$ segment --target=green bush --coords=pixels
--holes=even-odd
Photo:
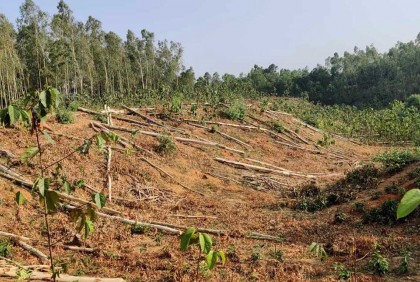
[[[59,123],[64,124],[69,124],[74,123],[74,116],[72,112],[66,110],[62,110],[56,113],[56,119]]]
[[[5,257],[9,257],[11,254],[11,250],[10,241],[6,239],[4,239],[0,241],[0,256]]]
[[[419,111],[420,109],[420,94],[413,94],[407,98],[406,103],[408,107],[413,107],[418,109]]]
[[[397,221],[397,213],[398,203],[394,200],[388,200],[384,202],[383,203],[380,208],[374,208],[368,211],[363,217],[363,222],[364,224],[373,223],[390,224],[389,225],[395,224]]]
[[[369,264],[371,268],[374,273],[382,276],[386,274],[388,272],[389,268],[389,264],[386,258],[382,256],[379,252],[378,253],[377,251],[372,254],[371,259],[369,262]]]
[[[73,101],[69,103],[67,107],[67,108],[69,111],[76,112],[78,110],[79,104],[77,101]]]
[[[182,109],[182,105],[183,99],[181,96],[177,95],[175,95],[174,97],[173,95],[170,105],[170,112],[173,113],[177,114],[181,113]]]
[[[244,119],[246,114],[246,110],[245,106],[242,102],[238,101],[237,101],[231,105],[228,109],[224,111],[224,113],[228,119],[235,120],[242,120]]]
[[[418,150],[414,151],[410,151],[406,150],[402,151],[398,151],[394,151],[386,152],[387,153],[380,154],[374,157],[373,161],[379,162],[383,164],[387,172],[391,172],[392,173],[397,172],[401,170],[410,163],[420,160],[420,153]]]
[[[176,147],[174,143],[173,139],[170,135],[166,134],[162,134],[159,139],[159,145],[157,148],[157,150],[159,153],[168,154],[174,153],[176,151]]]
[[[281,122],[277,121],[274,121],[270,123],[270,128],[275,131],[279,133],[283,133],[284,131],[284,127]]]

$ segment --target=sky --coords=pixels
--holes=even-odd
[[[102,22],[104,31],[114,31],[124,39],[129,28],[140,36],[140,31],[144,28],[155,33],[157,39],[166,39],[182,43],[184,50],[183,65],[193,67],[197,75],[203,75],[206,71],[233,74],[247,73],[255,64],[266,67],[273,63],[281,68],[297,69],[307,67],[312,68],[319,64],[324,64],[326,58],[337,52],[342,55],[344,51],[353,51],[355,45],[361,48],[372,44],[381,52],[387,51],[399,41],[404,42],[414,40],[420,31],[420,0],[234,0],[113,0],[66,0],[77,20],[85,22],[90,15]],[[19,16],[19,7],[24,0],[0,0],[0,13],[5,14],[14,24]],[[58,0],[33,0],[36,4],[50,15],[55,13]]]

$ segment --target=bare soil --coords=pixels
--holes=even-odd
[[[151,125],[142,129],[159,132],[168,131],[171,135],[194,139],[202,138],[247,152],[242,155],[221,148],[176,142],[176,152],[166,155],[155,153],[159,142],[157,138],[140,134],[133,137],[130,133],[115,131],[144,149],[152,151],[152,156],[135,151],[113,150],[112,164],[113,196],[133,200],[128,203],[108,201],[107,206],[120,211],[126,217],[137,221],[167,223],[176,225],[225,230],[227,235],[212,235],[216,249],[222,249],[228,254],[226,266],[219,265],[214,271],[200,270],[199,281],[337,281],[338,274],[332,266],[337,261],[352,271],[352,281],[420,281],[419,265],[420,223],[418,214],[393,225],[361,223],[363,214],[354,210],[355,202],[363,202],[367,209],[380,206],[387,199],[399,200],[401,196],[385,194],[384,187],[393,183],[405,189],[413,187],[413,181],[406,175],[420,164],[413,164],[397,174],[380,176],[380,185],[359,191],[356,199],[312,213],[293,209],[302,186],[313,183],[322,189],[344,177],[347,172],[370,162],[373,155],[389,149],[385,147],[360,145],[345,139],[335,138],[335,144],[321,150],[327,154],[317,154],[276,143],[276,138],[258,130],[247,130],[225,126],[215,126],[218,130],[248,143],[251,147],[244,147],[215,133],[177,121],[183,119],[200,119],[248,125],[268,126],[251,119],[241,122],[222,119],[210,108],[193,116],[186,113],[162,119],[152,113],[141,112],[169,126],[181,130],[189,136]],[[101,218],[96,221],[94,233],[81,245],[99,249],[94,255],[62,249],[59,245],[73,240],[76,230],[67,213],[60,212],[50,215],[55,261],[66,266],[68,274],[104,277],[122,277],[130,281],[196,281],[197,252],[193,250],[184,253],[179,250],[179,237],[147,228],[144,234],[132,234],[129,225]],[[36,198],[28,190],[0,177],[0,230],[32,238],[32,245],[47,253],[45,227],[41,209]],[[83,179],[91,186],[106,193],[106,155],[93,146],[88,155],[74,154],[62,162],[63,172],[70,182]],[[27,147],[36,145],[35,137],[23,128],[0,128],[0,148],[6,149],[20,157]],[[313,179],[239,169],[214,161],[215,157],[261,166],[246,159],[250,158],[296,172],[310,174],[323,174]],[[94,116],[77,111],[75,124],[60,125],[51,117],[48,123],[56,133],[84,139],[89,138],[95,133],[89,125]],[[51,145],[43,138],[45,163],[54,162],[81,145],[83,141],[55,135],[51,135],[57,144]],[[307,140],[310,144],[299,144],[305,149],[319,150],[315,145],[324,135],[298,124],[291,116],[277,115],[278,121]],[[391,272],[383,277],[375,275],[366,267],[374,243],[381,244],[381,254],[389,259]],[[15,164],[11,168],[34,182],[39,173],[38,159],[34,158],[29,164]],[[333,246],[327,259],[322,261],[308,251],[311,241]],[[12,259],[28,265],[39,263],[38,259],[14,245]],[[398,275],[396,270],[401,261],[400,252],[407,249],[412,251],[409,274]],[[252,231],[282,238],[278,242],[247,238]],[[14,201],[16,191],[22,191],[29,203],[19,209]],[[145,156],[171,175],[176,181],[167,177],[139,158]],[[88,200],[91,194],[83,188],[78,188],[73,195]],[[345,221],[339,224],[335,223],[334,216],[338,211],[344,213]],[[113,119],[114,125],[140,129],[134,125]],[[284,252],[281,262],[271,255],[276,249]],[[253,114],[268,123],[271,119],[255,110]],[[210,218],[184,218],[176,215],[205,216]],[[187,190],[176,182],[200,192],[204,195]],[[139,116],[129,118],[144,122]],[[330,153],[338,154],[344,158],[333,157]],[[159,107],[154,113],[163,112]]]

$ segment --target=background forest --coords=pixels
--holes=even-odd
[[[325,65],[319,65],[311,70],[306,68],[297,70],[279,69],[274,63],[266,68],[256,65],[246,74],[242,74],[237,77],[230,74],[206,73],[201,77],[196,77],[192,68],[186,68],[182,62],[183,49],[180,43],[164,40],[157,40],[154,33],[144,29],[137,33],[128,29],[125,39],[120,38],[116,33],[103,31],[101,22],[90,16],[85,23],[76,20],[70,7],[63,1],[59,1],[56,14],[49,16],[31,0],[25,0],[20,8],[20,16],[17,20],[16,30],[9,19],[0,13],[0,107],[4,107],[30,90],[40,89],[47,84],[58,88],[68,100],[80,100],[114,104],[122,101],[126,103],[169,98],[175,95],[206,101],[222,99],[226,100],[232,97],[253,97],[265,94],[280,96],[302,97],[314,102],[325,104],[341,104],[376,107],[388,106],[394,100],[406,100],[411,94],[420,92],[420,35],[413,41],[405,43],[399,42],[387,52],[379,53],[374,46],[368,46],[364,50],[355,47],[353,53],[345,52],[342,57],[337,53],[326,59]]]

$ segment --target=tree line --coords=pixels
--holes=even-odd
[[[325,104],[371,105],[380,106],[387,105],[395,99],[404,100],[413,93],[420,93],[420,36],[414,41],[399,43],[387,52],[379,53],[372,45],[363,50],[355,48],[353,53],[345,52],[342,57],[336,53],[326,60],[326,64],[310,70],[306,68],[297,70],[279,69],[274,63],[266,68],[255,65],[248,73],[237,76],[230,74],[207,73],[197,78],[192,68],[186,68],[182,61],[183,49],[180,43],[166,40],[156,40],[154,33],[144,29],[138,34],[128,29],[125,41],[112,31],[107,32],[102,29],[102,22],[90,16],[84,23],[76,20],[70,7],[62,0],[58,2],[56,14],[50,16],[36,5],[33,0],[24,0],[21,6],[16,28],[4,15],[0,14],[0,107],[6,106],[26,93],[50,85],[60,90],[66,99],[81,99],[112,103],[124,101],[133,102],[144,99],[165,99],[178,95],[188,98],[208,101],[228,100],[234,97],[255,97],[261,95],[270,95],[300,97]]]

